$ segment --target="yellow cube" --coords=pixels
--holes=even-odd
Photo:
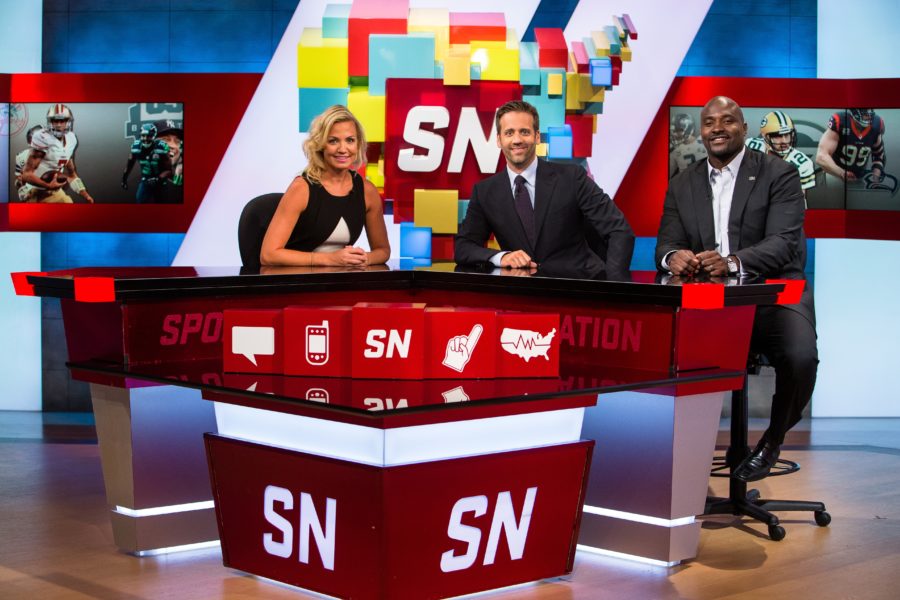
[[[435,34],[435,61],[444,61],[449,49],[449,10],[440,8],[410,8],[409,13],[408,24],[407,28],[409,33],[420,32],[430,32]]]
[[[437,190],[415,189],[414,194],[414,226],[419,227],[432,227],[432,234],[455,234],[458,229],[458,190]]]
[[[471,79],[470,65],[471,59],[470,47],[467,45],[454,45],[450,47],[447,55],[444,60],[443,81],[445,85],[466,86],[470,85]]]
[[[579,92],[582,79],[581,74],[566,72],[566,99],[565,110],[580,110],[584,108],[583,102],[579,100],[580,92]]]
[[[509,81],[519,81],[520,75],[519,45],[513,29],[507,28],[507,42],[493,41],[474,41],[470,42],[471,54],[471,61],[481,64],[480,80]]]
[[[579,74],[579,94],[578,98],[581,103],[593,102],[603,102],[605,95],[605,88],[599,86],[597,87],[592,86],[590,80],[590,75],[586,74]]]
[[[383,159],[381,159],[376,163],[368,163],[366,166],[366,177],[377,189],[383,189],[384,185],[383,164]]]
[[[620,55],[623,61],[627,62],[632,60],[632,51],[630,47],[623,44],[620,50]]]
[[[547,81],[547,93],[551,96],[560,96],[563,92],[563,73],[549,73]]]
[[[548,153],[548,143],[541,143],[536,145],[536,155],[540,157],[546,157]]]
[[[348,84],[348,40],[336,38],[322,38],[322,28],[306,28],[301,35],[300,41],[297,47],[297,77],[298,87],[305,88],[346,88]]]
[[[386,140],[385,127],[386,112],[385,105],[386,96],[369,95],[367,87],[352,87],[348,95],[348,108],[361,122],[365,131],[367,142],[382,142]]]
[[[591,31],[591,38],[595,46],[596,53],[597,57],[610,56],[610,42],[608,37],[604,31]]]

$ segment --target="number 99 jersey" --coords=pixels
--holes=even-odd
[[[852,173],[858,178],[862,178],[866,173],[869,159],[872,158],[872,168],[877,167],[883,171],[885,158],[884,146],[882,137],[885,129],[884,120],[872,111],[852,110],[835,113],[830,117],[828,128],[838,134],[838,147],[832,157],[839,166]],[[865,121],[861,122],[855,118],[854,112],[867,113]]]

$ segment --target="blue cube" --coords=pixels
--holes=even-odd
[[[400,224],[400,258],[406,258],[427,259],[431,259],[431,252],[432,230],[430,227],[416,227],[410,222],[405,222]]]
[[[591,84],[594,86],[612,86],[612,64],[610,58],[604,57],[602,58],[594,58],[590,59],[590,68]]]

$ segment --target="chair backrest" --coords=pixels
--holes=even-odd
[[[269,193],[257,197],[248,202],[242,211],[238,226],[238,243],[243,267],[260,267],[260,252],[263,239],[283,193]]]

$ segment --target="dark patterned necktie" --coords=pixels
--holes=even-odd
[[[527,182],[523,176],[519,175],[515,179],[515,207],[524,228],[529,241],[532,247],[534,247],[535,241],[535,224],[534,211],[528,191],[525,184]]]

